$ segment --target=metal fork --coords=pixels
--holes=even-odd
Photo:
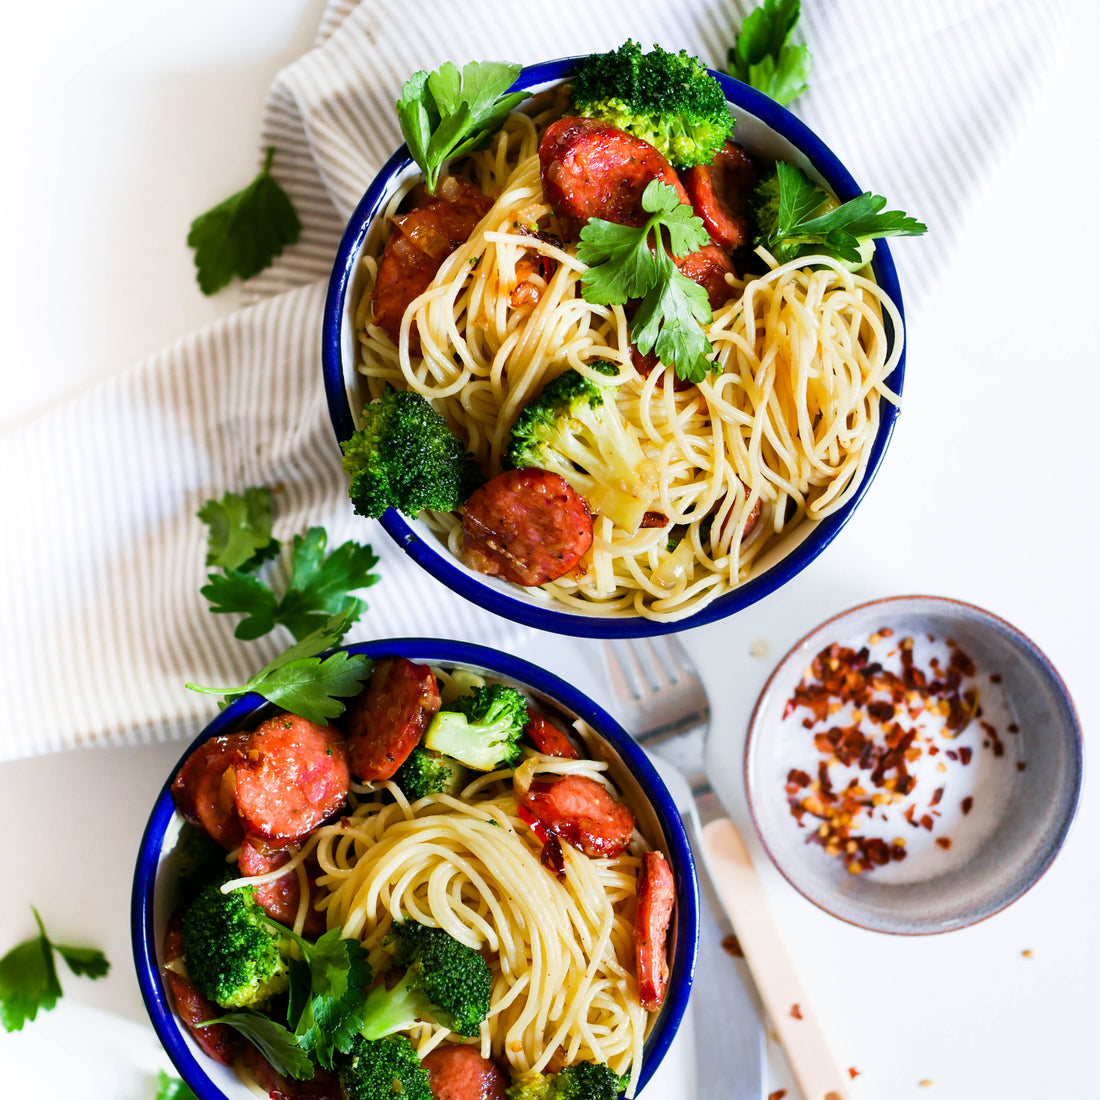
[[[711,718],[707,692],[686,650],[675,637],[604,642],[609,681],[627,726],[638,743],[646,748],[685,817],[699,864],[707,871],[699,876],[702,907],[696,984],[693,998],[699,1073],[698,1100],[761,1100],[764,1088],[764,1037],[760,1001],[770,1017],[806,1100],[853,1100],[857,1090],[828,1047],[819,1019],[779,938],[764,892],[741,837],[711,786],[705,770],[705,741]],[[734,978],[722,943],[732,925],[735,929],[752,977],[741,967]]]

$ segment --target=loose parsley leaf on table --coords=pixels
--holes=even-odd
[[[812,67],[812,58],[807,45],[793,45],[790,40],[800,15],[800,0],[765,0],[761,6],[749,14],[728,53],[729,75],[758,89],[785,107],[808,89],[808,80]]]
[[[363,655],[351,655],[341,650],[323,659],[318,654],[337,644],[356,619],[355,608],[349,608],[339,614],[333,615],[320,627],[297,642],[252,676],[244,685],[227,688],[206,687],[187,682],[186,687],[199,693],[223,695],[222,707],[251,691],[255,691],[271,702],[295,714],[321,725],[343,713],[345,706],[341,699],[357,695],[370,675],[372,662]]]
[[[815,185],[795,165],[777,161],[776,174],[778,193],[774,222],[762,228],[756,243],[763,244],[781,262],[816,253],[827,254],[845,262],[857,263],[861,262],[860,242],[877,238],[902,235],[920,235],[928,231],[926,225],[899,211],[883,211],[887,199],[866,192],[817,216],[811,216],[828,204],[831,197]]]
[[[484,146],[514,107],[528,96],[527,91],[505,94],[520,72],[520,64],[489,62],[470,62],[460,72],[453,63],[448,62],[435,72],[418,71],[406,81],[396,107],[402,133],[413,159],[422,170],[428,192],[434,194],[442,166],[448,160]]]
[[[50,1011],[63,994],[53,956],[55,952],[61,956],[74,974],[95,979],[105,976],[110,967],[104,954],[97,949],[58,944],[49,939],[38,911],[31,906],[39,929],[39,935],[20,943],[0,959],[0,1021],[8,1032],[21,1030],[25,1022],[34,1020],[39,1010]]]
[[[278,1074],[300,1080],[309,1080],[315,1075],[316,1068],[306,1052],[300,1047],[296,1038],[287,1028],[276,1021],[253,1010],[243,1009],[203,1022],[197,1026],[204,1027],[216,1024],[223,1024],[234,1028],[256,1046]]]
[[[163,1070],[160,1070],[158,1076],[158,1090],[154,1100],[198,1100],[197,1096],[182,1080],[172,1077]]]
[[[222,568],[222,573],[208,573],[208,583],[200,590],[214,613],[241,613],[246,616],[237,626],[234,636],[246,640],[257,638],[282,623],[297,640],[323,626],[330,616],[351,610],[355,622],[368,605],[352,593],[370,586],[380,578],[372,570],[379,560],[370,546],[349,540],[326,556],[327,532],[318,526],[293,539],[292,573],[285,592],[280,598],[254,571],[280,547],[271,534],[271,490],[253,488],[240,495],[228,493],[219,501],[207,501],[197,515],[210,527],[207,564]]]
[[[700,382],[711,367],[712,348],[702,327],[713,319],[706,290],[680,272],[672,259],[702,248],[710,239],[703,222],[669,185],[652,179],[641,196],[643,209],[652,216],[643,226],[630,227],[592,217],[581,230],[578,256],[588,267],[581,280],[583,298],[594,304],[623,304],[632,299],[641,299],[631,323],[631,339],[644,355],[654,349],[661,362],[673,366],[679,378]],[[651,248],[651,233],[657,245]],[[664,245],[664,234],[668,240],[668,251]]]
[[[265,269],[284,248],[297,242],[302,227],[291,200],[270,173],[275,148],[268,148],[262,170],[250,185],[193,219],[186,243],[195,250],[196,277],[202,293],[211,295],[229,283],[235,275],[246,280]]]

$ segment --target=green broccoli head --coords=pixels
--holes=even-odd
[[[500,683],[474,687],[472,694],[459,696],[450,709],[437,712],[430,722],[423,741],[424,747],[452,758],[472,769],[485,772],[501,767],[514,767],[521,755],[520,739],[529,717],[525,698],[516,688]]]
[[[268,923],[251,885],[223,893],[218,883],[211,883],[202,889],[182,916],[182,950],[189,977],[203,995],[226,1009],[258,1005],[288,987],[288,968],[280,951],[281,935]]]
[[[418,745],[407,758],[392,778],[410,802],[430,795],[441,794],[456,794],[464,784],[466,773],[462,765],[456,760],[447,756],[442,756]]]
[[[658,498],[657,468],[644,454],[639,438],[619,410],[613,397],[617,387],[597,384],[571,368],[547,384],[540,393],[524,406],[513,426],[504,464],[519,469],[532,466],[550,470],[565,478],[595,511],[605,514],[620,528],[633,534]],[[616,366],[601,362],[590,365],[601,374],[617,374]]]
[[[432,1100],[429,1078],[408,1037],[393,1035],[374,1040],[356,1036],[346,1060],[341,1067],[340,1077],[348,1100],[394,1100],[399,1097],[409,1100]]]
[[[656,46],[650,53],[643,53],[640,46],[629,39],[624,45],[608,53],[590,56],[580,67],[571,84],[575,109],[583,116],[601,119],[655,146],[677,170],[711,163],[730,135],[734,122],[720,85],[697,58],[682,50],[674,55]]]
[[[505,1090],[508,1100],[617,1100],[629,1082],[629,1075],[618,1075],[605,1064],[588,1061],[582,1061],[563,1067],[558,1073],[547,1075],[535,1075],[517,1080]]]
[[[411,391],[389,389],[362,410],[361,428],[342,444],[344,471],[349,475],[349,494],[356,513],[378,519],[390,506],[407,515],[415,515],[425,508],[453,512],[485,480],[478,466],[442,417],[422,395]]]
[[[361,1033],[365,1038],[374,1039],[410,1028],[419,1020],[430,1019],[465,1037],[476,1036],[489,1010],[492,987],[491,971],[480,953],[456,940],[443,930],[406,920],[394,924],[384,942],[394,953],[395,964],[406,972],[394,987],[387,990],[384,984],[375,987],[368,996],[364,1009]]]

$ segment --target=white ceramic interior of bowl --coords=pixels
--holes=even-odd
[[[848,922],[880,931],[910,934],[948,931],[982,920],[1011,903],[1031,886],[1054,858],[1075,811],[1081,780],[1081,737],[1073,705],[1060,678],[1045,657],[1024,635],[994,615],[967,604],[948,599],[914,596],[875,601],[855,608],[823,624],[796,645],[776,669],[756,704],[746,745],[745,776],[751,812],[763,844],[783,875],[810,901]],[[943,806],[953,847],[855,875],[806,837],[818,822],[808,814],[801,829],[789,809],[785,788],[789,770],[817,757],[798,749],[810,736],[801,728],[799,711],[783,721],[784,706],[816,655],[833,641],[857,650],[882,627],[892,628],[894,639],[953,639],[974,662],[984,716],[1002,731],[1006,754],[999,758],[978,747],[964,781],[978,784],[971,814],[955,814],[949,772]],[[1019,727],[1018,734],[1004,733],[1010,722]]]
[[[359,259],[376,251],[380,246],[385,227],[383,218],[377,217],[368,230],[357,256],[349,292],[345,299],[340,332],[341,359],[347,396],[357,424],[359,413],[368,398],[356,365],[359,360],[359,349],[355,334],[355,312],[368,280]],[[828,184],[799,149],[757,117],[734,104],[730,104],[736,118],[736,140],[765,160],[786,160],[796,164],[820,185],[827,188]],[[560,610],[566,609],[539,589],[527,589],[470,569],[458,558],[453,557],[434,531],[416,517],[403,517],[405,522],[425,545],[433,548],[473,583],[529,606]],[[813,534],[818,524],[807,519],[755,560],[743,584],[763,574]],[[632,613],[603,611],[594,607],[569,607],[569,614],[597,619],[636,618]],[[383,210],[404,181],[420,171],[411,163],[405,170],[395,174],[379,208]],[[531,87],[532,95],[560,83],[555,80]]]
[[[582,739],[591,758],[607,761],[608,773],[635,814],[639,830],[655,848],[663,852],[678,880],[679,900],[673,916],[668,953],[670,963],[677,958],[682,933],[681,917],[690,913],[685,925],[697,940],[696,921],[698,894],[696,874],[676,807],[655,770],[646,779],[665,799],[668,824],[680,830],[681,850],[687,853],[687,861],[676,856],[665,825],[628,762],[598,730],[582,719],[574,730],[578,715],[565,704],[527,682],[464,660],[436,659],[425,650],[410,657],[415,660],[449,669],[466,669],[521,688],[528,697],[537,701],[545,714],[559,718]],[[177,873],[175,847],[184,821],[177,812],[165,832],[157,868],[152,907],[158,976],[163,963],[164,934],[169,919],[176,908]],[[232,1068],[218,1064],[203,1052],[176,1013],[170,1012],[171,1023],[203,1072],[218,1092],[211,1094],[205,1081],[188,1081],[203,1100],[219,1095],[228,1100],[254,1100],[256,1093],[243,1083]],[[695,946],[690,946],[690,965],[671,974],[668,997],[662,1010],[682,1014],[694,975]],[[244,719],[219,733],[252,729],[277,708],[267,705],[250,712]],[[661,1037],[661,1049],[643,1067],[646,1080],[660,1062],[680,1023],[676,1017],[668,1034]],[[683,997],[671,995],[675,982],[687,982]],[[662,1021],[662,1013],[653,1018],[648,1035],[653,1035]],[[623,741],[628,741],[626,733],[619,731]]]

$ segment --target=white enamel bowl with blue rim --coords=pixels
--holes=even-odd
[[[673,874],[677,896],[669,950],[670,977],[666,999],[645,1043],[641,1085],[647,1082],[664,1057],[682,1021],[693,983],[698,936],[698,885],[689,842],[672,797],[643,752],[609,714],[562,679],[530,663],[499,651],[463,642],[413,638],[370,642],[345,647],[348,652],[376,659],[392,655],[445,668],[464,667],[519,686],[550,714],[559,716],[568,724],[579,718],[593,731],[589,753],[608,762],[610,775],[635,814],[639,829],[667,858]],[[184,762],[205,740],[241,729],[250,730],[276,709],[256,694],[248,694],[227,707],[196,738],[169,774],[152,810],[138,853],[131,903],[132,942],[139,985],[155,1031],[179,1073],[201,1100],[246,1100],[255,1096],[230,1069],[217,1063],[201,1052],[176,1014],[161,974],[164,932],[175,903],[174,848],[182,821],[175,809],[169,786]]]
[[[858,506],[879,468],[894,428],[897,409],[883,401],[879,428],[860,488],[843,508],[817,524],[803,523],[758,560],[746,581],[695,613],[672,622],[656,622],[633,613],[584,612],[536,598],[516,585],[475,572],[453,557],[425,525],[390,508],[382,517],[382,526],[406,553],[437,580],[483,608],[518,622],[567,635],[595,637],[651,636],[685,629],[722,619],[769,595],[803,570],[830,544]],[[340,243],[324,309],[322,348],[323,376],[330,416],[338,442],[349,438],[357,426],[357,415],[365,400],[355,367],[358,355],[353,318],[365,284],[359,261],[364,252],[377,248],[384,226],[379,215],[400,183],[418,171],[403,144],[383,167],[352,214]],[[781,159],[794,162],[844,202],[864,192],[825,143],[792,114],[758,91],[713,70],[736,117],[735,139],[766,161]],[[524,68],[512,88],[539,92],[570,78],[581,58],[565,58]],[[902,301],[894,265],[885,241],[878,241],[872,265],[877,283],[902,311]],[[886,383],[899,395],[903,386],[904,352]],[[887,318],[887,333],[894,338]]]
[[[926,934],[956,930],[993,915],[1023,895],[1050,866],[1065,839],[1079,802],[1083,772],[1083,739],[1069,690],[1047,657],[1021,631],[990,612],[958,600],[931,596],[900,596],[864,603],[825,622],[797,643],[776,668],[756,703],[745,746],[744,773],[750,811],[763,845],[781,873],[807,899],[841,919],[867,929],[898,934]],[[785,790],[789,769],[816,770],[816,760],[798,710],[785,717],[788,701],[816,655],[834,642],[858,651],[886,627],[893,634],[870,647],[870,660],[879,661],[901,638],[913,638],[915,667],[930,667],[930,656],[939,654],[945,668],[952,641],[974,662],[979,712],[949,743],[934,737],[937,755],[922,752],[911,765],[917,786],[900,804],[927,805],[929,788],[941,790],[928,815],[934,832],[918,826],[925,809],[916,811],[913,822],[896,822],[908,852],[905,860],[852,875],[839,858],[828,856],[791,814]],[[966,747],[972,755],[961,763],[946,753]],[[994,727],[1000,746],[985,732],[983,721]],[[946,850],[936,846],[936,837],[950,841]],[[806,815],[805,821],[815,828],[818,820]],[[829,719],[844,727],[843,715]]]

